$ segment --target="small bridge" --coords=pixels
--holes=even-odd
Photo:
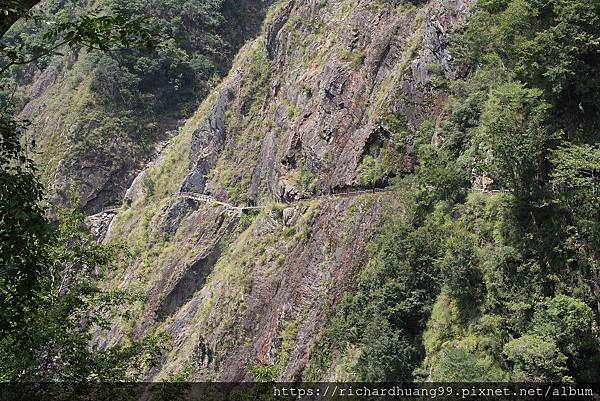
[[[220,201],[213,197],[209,195],[190,192],[179,192],[174,194],[175,196],[194,200],[204,202],[210,204],[224,207],[227,212],[231,212],[239,215],[240,214],[255,210],[260,210],[266,208],[263,206],[252,206],[240,207],[224,202]]]
[[[490,189],[476,188],[472,188],[471,190],[472,192],[488,194],[497,194],[512,193],[512,191],[507,189]]]

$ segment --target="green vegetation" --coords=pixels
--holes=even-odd
[[[40,15],[27,9],[40,0],[27,3],[12,9],[10,5],[3,6],[3,14],[13,13],[21,19],[19,27],[3,34],[2,53],[1,57],[3,64],[0,68],[0,73],[4,74],[14,66],[26,65],[31,68],[34,63],[40,69],[47,65],[49,58],[66,46],[73,48],[85,48],[105,51],[121,49],[125,47],[152,49],[156,47],[158,38],[157,33],[153,31],[148,23],[148,17],[126,15],[120,7],[110,7],[111,11],[99,13],[94,11],[79,15],[73,10],[74,5],[82,6],[81,2],[54,0],[47,3],[49,15]]]
[[[47,15],[36,12],[32,18],[18,23],[3,39],[3,46],[8,45],[7,52],[13,48],[27,56],[35,55],[35,62],[22,66],[12,66],[6,78],[9,84],[17,86],[16,100],[20,109],[29,102],[36,112],[29,118],[37,129],[29,129],[26,134],[28,142],[36,141],[36,151],[31,154],[38,165],[44,182],[51,182],[59,170],[68,179],[56,190],[60,195],[67,190],[75,190],[84,204],[88,198],[88,183],[98,178],[99,170],[110,169],[111,182],[106,184],[117,191],[122,190],[123,173],[140,167],[154,151],[157,143],[165,140],[180,121],[191,114],[230,68],[235,54],[262,18],[261,10],[251,5],[228,0],[193,1],[189,0],[157,1],[104,0],[90,3],[83,0],[51,0]],[[111,31],[94,48],[109,48],[109,52],[92,51],[86,42],[94,29],[101,32],[107,24],[127,23],[124,29]],[[65,37],[72,46],[66,51],[61,48],[47,54],[40,51],[40,44],[53,40],[60,43]],[[50,86],[31,99],[29,95],[30,85],[36,83],[40,76],[47,76]],[[90,160],[102,166],[90,169],[91,177],[80,177],[72,172]],[[115,44],[108,46],[104,42],[117,39],[129,49],[113,51]],[[105,10],[119,10],[117,14],[99,15],[92,13],[98,8]],[[63,35],[54,34],[48,27],[70,29]],[[75,31],[71,26],[82,26],[88,30]],[[59,50],[63,55],[55,54]]]
[[[302,165],[300,165],[297,170],[297,177],[298,187],[300,191],[305,192],[312,194],[316,193],[317,189],[317,179],[314,174],[309,171]]]
[[[581,301],[564,295],[559,295],[545,302],[543,306],[535,311],[529,330],[522,336],[512,340],[504,346],[504,353],[507,359],[513,363],[515,375],[519,380],[528,381],[572,381],[574,377],[568,376],[569,372],[586,371],[591,368],[588,361],[580,359],[582,355],[594,354],[598,348],[598,342],[589,329],[592,325],[594,320],[593,311]],[[592,379],[593,370],[588,370],[588,378]]]
[[[151,197],[155,192],[156,185],[152,177],[146,176],[144,176],[142,180],[142,184],[144,189],[144,194],[145,192],[146,196]]]
[[[330,309],[330,322],[317,340],[305,378],[318,379],[339,363],[349,379],[376,380],[427,379],[437,381],[595,381],[600,370],[600,340],[594,330],[600,323],[600,220],[598,147],[599,107],[593,94],[600,84],[599,32],[600,2],[500,0],[480,0],[467,30],[453,44],[457,64],[475,67],[467,78],[445,83],[450,93],[444,120],[436,124],[426,120],[415,136],[415,147],[420,163],[415,174],[398,181],[396,195],[403,206],[390,209],[387,222],[373,243],[370,262],[357,276],[355,287]],[[469,194],[469,175],[485,173],[494,178],[494,186],[511,190],[508,194]],[[365,158],[361,171],[365,183],[372,183],[380,173],[375,160]],[[441,144],[430,145],[436,125]]]
[[[341,60],[351,63],[350,64],[353,69],[359,69],[364,63],[366,57],[364,53],[358,50],[353,51],[341,51],[339,56]]]
[[[231,204],[243,205],[247,204],[253,169],[260,150],[260,140],[264,131],[263,124],[268,124],[263,119],[261,113],[268,91],[268,84],[270,76],[270,65],[262,42],[256,40],[249,43],[241,50],[236,62],[238,66],[233,68],[243,68],[247,71],[239,95],[238,103],[232,106],[225,116],[226,129],[230,132],[236,134],[231,136],[231,142],[227,148],[222,151],[216,165],[208,175],[217,192],[225,190]],[[240,110],[236,115],[232,110]]]
[[[247,59],[249,69],[246,81],[242,89],[241,98],[249,104],[244,110],[246,115],[255,115],[263,105],[266,96],[268,92],[268,82],[270,75],[270,65],[264,47],[260,42],[255,41],[248,50]]]
[[[358,172],[359,179],[361,184],[366,186],[370,188],[374,188],[383,180],[385,172],[380,161],[374,158],[370,155],[364,156],[364,158],[359,167]]]
[[[275,382],[279,380],[288,361],[290,352],[295,343],[294,342],[303,319],[300,317],[294,320],[284,321],[281,337],[281,343],[277,353],[275,363],[265,366],[254,366],[250,367],[250,371],[253,375],[256,382]]]
[[[0,115],[0,244],[0,311],[3,317],[0,327],[1,334],[8,330],[19,329],[26,323],[28,311],[38,303],[41,297],[39,290],[47,272],[48,256],[44,248],[52,234],[48,223],[44,217],[44,210],[40,205],[43,195],[43,190],[36,176],[37,171],[32,161],[26,157],[20,142],[21,127],[8,110],[1,110]]]
[[[492,161],[486,167],[487,171],[496,171],[503,182],[519,196],[525,197],[536,188],[535,181],[541,172],[544,149],[550,139],[550,135],[544,125],[550,105],[542,99],[542,91],[538,89],[526,89],[523,83],[510,82],[491,89],[488,99],[481,114],[478,137],[482,147],[481,151],[482,155],[491,154]]]
[[[437,212],[425,222],[412,202],[408,199],[401,203],[411,208],[406,214],[390,219],[382,229],[377,241],[373,244],[371,261],[365,269],[359,273],[356,291],[345,295],[336,307],[326,334],[327,340],[321,355],[308,372],[317,378],[327,365],[327,360],[333,358],[339,346],[360,348],[359,357],[347,369],[354,379],[369,381],[409,380],[423,353],[418,335],[425,326],[432,306],[441,284],[433,261],[441,256],[442,249],[437,242],[441,241],[444,230]]]
[[[600,107],[595,96],[600,88],[600,2],[567,0],[480,0],[469,26],[453,43],[457,66],[469,67],[469,74],[452,82],[436,79],[431,85],[448,90],[449,98],[440,121],[427,120],[411,134],[403,119],[384,110],[406,73],[422,36],[414,34],[399,65],[373,92],[373,111],[393,135],[389,142],[372,144],[357,170],[361,184],[373,188],[397,173],[408,135],[414,135],[414,149],[419,161],[415,173],[395,180],[384,222],[370,245],[368,264],[354,267],[343,294],[335,293],[327,311],[328,323],[310,348],[310,360],[303,379],[320,380],[334,372],[344,379],[372,381],[426,380],[437,381],[595,381],[600,370],[600,152],[598,138]],[[0,116],[0,311],[5,319],[0,327],[0,380],[141,380],[164,352],[161,329],[174,322],[170,316],[142,341],[124,341],[110,350],[91,352],[92,333],[117,320],[127,337],[146,315],[146,300],[136,296],[157,283],[166,266],[185,266],[197,256],[199,246],[222,251],[186,316],[193,334],[182,336],[161,373],[177,380],[196,379],[204,368],[192,362],[199,340],[213,334],[215,365],[252,340],[240,321],[254,282],[277,272],[289,251],[321,237],[314,224],[319,208],[317,199],[292,228],[283,225],[283,206],[235,221],[230,215],[210,229],[223,235],[210,244],[201,219],[184,219],[170,237],[158,229],[185,175],[195,120],[186,125],[140,182],[142,194],[116,218],[111,234],[129,245],[128,249],[100,246],[83,230],[83,216],[74,212],[60,215],[58,229],[49,224],[40,205],[43,195],[35,167],[21,146],[22,127],[14,121],[10,108]],[[196,106],[230,64],[230,54],[218,51],[238,42],[222,32],[227,1],[109,1],[123,15],[94,21],[67,13],[55,12],[63,36],[39,28],[35,19],[27,20],[9,40],[3,60],[12,65],[35,56],[34,68],[55,68],[70,75],[46,98],[56,131],[41,145],[58,153],[71,149],[74,159],[101,149],[113,161],[150,148],[166,126]],[[275,121],[264,117],[272,69],[261,39],[246,45],[236,63],[246,73],[225,117],[229,138],[209,179],[232,203],[245,204],[265,127]],[[168,38],[151,55],[129,50],[108,55],[86,49],[95,27],[127,22],[143,9]],[[284,319],[268,366],[246,365],[256,381],[275,381],[284,375],[303,317]],[[329,232],[322,243],[324,269],[353,233],[349,214],[363,215],[372,205],[356,202],[334,216],[344,229]],[[311,51],[323,20],[299,47],[290,46],[290,59],[322,63],[326,46],[313,58]],[[72,34],[70,59],[60,59],[40,47],[46,39],[65,40]],[[471,193],[471,177],[484,174],[491,176],[502,193]],[[302,191],[315,192],[317,179],[301,164],[293,177]],[[140,39],[116,34],[99,40],[100,49]],[[358,50],[340,56],[356,69],[364,65],[365,55]],[[26,67],[11,67],[11,83],[28,84]],[[289,119],[297,118],[301,106],[277,98],[275,107],[286,105]],[[181,210],[195,217],[215,216],[207,205]],[[102,289],[96,283],[123,283],[128,292]],[[49,9],[59,11],[76,1],[50,0]],[[291,17],[285,29],[298,36],[299,17]],[[51,170],[65,155],[46,155]],[[426,13],[419,9],[414,23],[420,25]],[[73,114],[52,112],[73,105]],[[350,12],[353,3],[345,1],[340,10]],[[3,104],[10,104],[10,93],[1,94]],[[302,96],[314,95],[305,83]]]
[[[116,249],[105,245],[98,245],[83,225],[83,215],[73,211],[61,215],[61,227],[48,233],[50,239],[37,250],[45,256],[43,270],[37,271],[36,302],[25,311],[26,326],[12,326],[0,339],[0,381],[44,381],[48,382],[93,380],[100,381],[125,380],[141,380],[146,372],[156,364],[163,351],[164,335],[149,334],[146,338],[135,341],[128,340],[117,346],[104,351],[93,350],[90,346],[95,330],[108,324],[108,316],[118,316],[124,305],[130,304],[135,296],[123,291],[101,289],[97,284],[112,266]],[[16,302],[10,306],[17,306]]]

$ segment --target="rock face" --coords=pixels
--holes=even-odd
[[[235,76],[229,79],[206,117],[201,122],[199,127],[194,131],[193,135],[190,162],[190,172],[182,186],[180,191],[204,193],[208,174],[214,168],[216,164],[223,146],[227,139],[227,129],[225,125],[225,112],[229,108],[236,89],[239,87],[239,77]]]
[[[315,197],[362,185],[356,175],[366,154],[378,159],[401,147],[403,153],[397,154],[398,174],[410,174],[418,163],[413,151],[413,133],[425,119],[438,119],[446,95],[429,83],[435,72],[451,79],[455,76],[448,47],[449,36],[465,25],[471,0],[433,0],[416,6],[403,2],[293,0],[277,3],[265,21],[261,36],[241,49],[230,73],[151,165],[140,174],[127,193],[129,206],[115,217],[105,241],[125,240],[133,257],[112,279],[112,285],[141,292],[147,299],[134,308],[130,327],[118,322],[109,331],[97,333],[95,346],[105,348],[128,336],[141,337],[155,330],[170,333],[169,352],[147,379],[164,379],[190,368],[193,380],[252,380],[257,370],[271,366],[278,380],[300,380],[311,356],[311,346],[325,323],[326,306],[334,304],[352,283],[354,271],[364,268],[369,259],[368,245],[395,200],[386,192],[350,197]],[[223,207],[177,198],[175,191],[207,192],[225,202],[267,206],[264,210],[241,216],[229,216]],[[141,189],[145,178],[158,184],[153,194]]]
[[[335,2],[331,5],[312,1],[288,2],[265,27],[265,49],[275,71],[263,118],[271,118],[267,113],[275,112],[275,129],[263,136],[260,155],[253,177],[250,198],[257,200],[265,187],[278,199],[287,200],[296,196],[292,174],[300,165],[314,176],[317,192],[357,185],[356,171],[362,159],[372,145],[386,146],[391,140],[390,133],[380,128],[383,117],[388,113],[397,114],[410,130],[418,128],[424,119],[431,116],[432,106],[443,100],[445,94],[435,91],[429,84],[432,68],[439,68],[448,79],[456,75],[449,63],[451,57],[447,49],[448,35],[464,23],[467,13],[468,1],[435,1],[422,8],[400,6],[377,9],[368,1],[356,2],[346,16],[338,14],[345,2]],[[287,116],[278,118],[282,104],[288,111]],[[283,130],[283,136],[277,142],[274,138],[278,129]]]
[[[116,211],[105,211],[88,217],[86,220],[86,223],[92,234],[97,238],[99,242],[103,241],[114,218],[116,214]]]

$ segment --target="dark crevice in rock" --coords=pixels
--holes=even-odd
[[[265,34],[264,45],[267,52],[267,57],[272,60],[277,53],[276,50],[278,48],[280,36],[279,37],[280,32],[287,21],[294,6],[295,1],[291,0],[278,14],[274,16],[272,22],[267,26],[265,30]]]
[[[156,314],[157,321],[162,321],[175,312],[186,302],[191,299],[194,293],[203,286],[209,273],[221,255],[220,249],[217,245],[208,254],[198,259],[185,269],[185,273],[180,277],[172,288],[164,297],[158,307]]]

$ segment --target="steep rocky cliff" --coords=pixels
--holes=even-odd
[[[414,133],[425,120],[436,121],[441,114],[446,94],[431,81],[440,76],[452,79],[458,73],[452,69],[448,43],[452,34],[464,27],[470,4],[469,0],[439,0],[414,4],[407,1],[285,0],[272,6],[258,37],[242,47],[228,75],[157,156],[134,180],[120,209],[100,217],[103,225],[97,228],[104,241],[126,244],[127,257],[108,284],[142,295],[142,299],[131,309],[129,318],[114,323],[110,330],[97,332],[95,346],[103,349],[130,336],[140,338],[153,331],[169,332],[167,350],[159,366],[151,371],[149,379],[167,379],[178,374],[197,380],[300,379],[304,374],[316,341],[326,323],[326,315],[369,261],[369,245],[386,217],[401,214],[404,207],[393,191],[345,195],[346,191],[365,188],[358,173],[367,155],[382,163],[386,172],[376,185],[384,188],[395,177],[411,173],[418,162],[412,148]],[[179,196],[180,192],[203,193],[233,205],[258,205],[265,208],[238,213],[218,204]],[[329,365],[321,379],[350,378],[338,365],[353,358],[350,354]]]

